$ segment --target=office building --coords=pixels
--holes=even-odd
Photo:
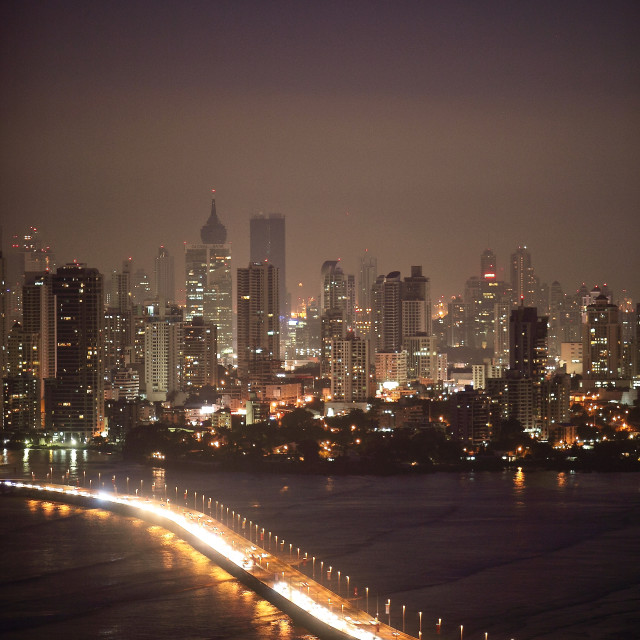
[[[198,390],[204,386],[217,387],[217,359],[216,328],[213,323],[205,323],[203,318],[195,317],[189,322],[185,322],[183,326],[184,344],[184,369],[183,378],[185,391]]]
[[[237,328],[238,350],[238,376],[244,381],[246,390],[262,392],[275,371],[280,368],[280,332],[278,284],[278,272],[274,266],[266,262],[261,264],[253,263],[246,268],[238,268],[237,273]]]
[[[592,304],[586,305],[586,320],[583,326],[583,374],[585,378],[605,380],[617,379],[621,377],[622,343],[621,326],[618,307],[610,302],[606,295],[602,293],[595,298]]]
[[[163,245],[158,250],[154,263],[154,293],[156,297],[161,305],[171,304],[175,302],[176,297],[175,288],[175,275],[174,258],[169,253],[168,249]]]
[[[86,441],[103,430],[104,422],[104,353],[103,334],[104,322],[103,299],[103,277],[97,269],[76,263],[71,263],[57,269],[52,278],[52,291],[55,298],[57,341],[56,356],[56,378],[52,388],[51,423],[55,431],[62,434],[65,441],[73,440],[77,442]]]
[[[201,244],[190,244],[185,247],[186,294],[186,321],[200,315],[206,323],[213,323],[217,329],[219,355],[222,360],[229,361],[233,353],[231,253],[231,247],[226,242],[227,234],[226,229],[217,217],[215,197],[212,201],[210,217],[201,229]]]
[[[291,307],[286,285],[286,253],[285,216],[278,213],[271,213],[266,216],[261,213],[250,218],[250,263],[260,263],[267,262],[275,267],[278,271],[279,309],[279,314],[282,319],[288,317]]]
[[[369,357],[367,340],[360,338],[351,330],[344,339],[333,339],[331,347],[332,356],[331,367],[331,399],[335,402],[365,402],[369,396]]]

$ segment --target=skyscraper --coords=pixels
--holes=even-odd
[[[352,402],[365,402],[369,396],[369,356],[368,341],[356,336],[353,331],[349,331],[345,339],[332,339],[331,351],[332,355],[331,366],[331,395],[333,401]]]
[[[159,248],[154,264],[154,293],[161,305],[175,303],[175,272],[173,256],[170,255],[166,247],[163,245]]]
[[[377,275],[377,259],[368,253],[361,257],[359,263],[357,304],[360,309],[364,311],[371,310],[372,306],[372,288],[375,282]]]
[[[38,333],[26,331],[20,324],[16,322],[8,335],[6,349],[7,355],[4,376],[2,381],[3,391],[3,407],[4,429],[9,432],[28,432],[42,427],[41,418],[41,385],[39,347],[39,337]]]
[[[621,374],[621,354],[622,342],[621,327],[618,307],[610,303],[606,295],[600,294],[592,304],[586,306],[586,321],[583,327],[583,374],[586,378],[610,380],[620,378]]]
[[[405,277],[402,286],[402,338],[424,333],[429,336],[432,332],[431,319],[431,309],[430,286],[429,278],[422,275],[422,266],[411,266],[411,276]]]
[[[519,307],[511,312],[509,329],[510,343],[510,370],[517,373],[522,377],[531,378],[536,384],[540,384],[545,375],[547,349],[546,345],[548,317],[544,316],[538,316],[536,308],[526,307]]]
[[[261,213],[250,218],[250,263],[257,263],[267,262],[278,269],[279,306],[279,314],[281,318],[288,317],[290,310],[290,303],[287,292],[286,283],[286,254],[285,231],[285,216],[278,213],[271,213],[266,216]]]
[[[144,381],[147,400],[164,402],[173,394],[183,389],[184,350],[184,333],[181,313],[161,313],[160,315],[148,317],[145,325],[144,344]]]
[[[511,256],[511,267],[510,271],[513,300],[515,304],[523,303],[526,307],[535,304],[535,278],[531,259],[531,255],[526,246],[519,246]]]
[[[486,249],[481,256],[481,271],[480,276],[484,279],[497,279],[497,266],[496,256],[492,249]]]
[[[247,268],[238,268],[237,273],[237,327],[238,349],[238,374],[248,385],[249,390],[262,390],[275,370],[280,367],[280,335],[278,281],[278,271],[271,263],[250,263]]]
[[[217,327],[218,345],[220,356],[225,359],[230,359],[233,351],[232,309],[231,247],[226,242],[227,234],[226,229],[217,217],[215,197],[212,201],[210,217],[201,229],[202,244],[194,244],[186,245],[185,252],[186,292],[186,320],[191,320],[197,316],[203,317],[204,321],[212,323]]]
[[[25,274],[52,270],[54,266],[54,257],[49,246],[44,245],[40,237],[38,229],[30,226],[27,231],[21,235],[13,235],[11,245],[6,256],[6,264],[5,281],[7,293],[6,304],[6,310],[8,321],[8,326],[21,319],[22,303],[22,290]]]
[[[321,376],[328,378],[331,374],[331,348],[332,340],[342,340],[346,336],[347,330],[353,326],[355,310],[351,294],[353,290],[353,276],[349,276],[344,273],[338,261],[333,260],[324,262],[321,268],[320,299],[321,325]]]
[[[216,328],[212,323],[205,323],[201,317],[196,317],[190,322],[184,323],[183,327],[184,341],[184,388],[186,392],[192,389],[197,390],[206,385],[217,387],[217,361]]]
[[[57,367],[55,383],[52,392],[52,420],[54,431],[63,432],[65,440],[85,441],[102,430],[104,419],[103,323],[103,278],[96,268],[89,268],[82,264],[72,263],[59,268],[52,279],[52,289],[56,299],[57,347],[56,351]]]

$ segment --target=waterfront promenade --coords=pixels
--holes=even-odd
[[[183,504],[192,494],[194,508],[201,497],[202,511],[163,497],[155,500],[137,495],[119,494],[116,489],[109,491],[36,481],[5,480],[0,483],[1,492],[76,504],[91,508],[102,508],[158,524],[170,530],[212,559],[235,577],[321,638],[377,640],[409,640],[415,637],[393,628],[371,614],[368,589],[364,593],[350,592],[350,579],[294,547],[218,503],[194,493],[185,492],[179,496]],[[329,588],[329,584],[337,586],[338,592]]]

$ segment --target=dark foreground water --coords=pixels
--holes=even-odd
[[[188,502],[208,511],[209,497],[238,512],[285,541],[284,550],[316,557],[316,574],[332,565],[333,587],[345,594],[348,580],[350,596],[357,587],[360,604],[374,613],[377,609],[385,622],[384,603],[391,599],[391,623],[401,629],[404,605],[406,630],[417,635],[420,610],[424,638],[460,638],[462,624],[464,638],[544,639],[551,640],[640,638],[640,474],[580,474],[545,472],[439,474],[411,477],[335,477],[210,473],[156,469],[120,463],[117,457],[77,451],[4,452],[0,461],[0,477],[45,477],[112,489],[114,481],[120,491],[151,493],[182,502],[186,488]],[[153,638],[268,639],[291,640],[312,636],[164,529],[99,510],[87,510],[48,502],[2,497],[0,503],[0,635],[23,638]],[[436,637],[436,621],[442,619],[441,635]]]

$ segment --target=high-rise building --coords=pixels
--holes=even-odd
[[[196,390],[204,386],[217,387],[217,361],[216,328],[212,323],[205,323],[201,317],[194,317],[191,321],[184,323],[184,388],[186,392],[192,389]]]
[[[131,278],[131,291],[133,304],[138,305],[143,305],[153,299],[153,293],[148,274],[141,268],[133,272]]]
[[[227,234],[226,229],[217,217],[215,198],[212,200],[211,213],[206,223],[201,229],[201,244],[186,245],[185,252],[186,287],[186,319],[190,320],[197,315],[203,317],[205,322],[214,324],[217,329],[219,356],[224,360],[229,360],[233,354],[231,248],[226,242]]]
[[[543,380],[545,373],[547,352],[546,343],[548,318],[544,316],[538,316],[536,308],[528,307],[519,307],[511,311],[509,334],[510,338],[509,361],[511,370],[517,372],[520,376],[533,379],[537,385]]]
[[[278,213],[270,213],[266,216],[261,213],[250,218],[250,263],[257,263],[267,262],[278,269],[279,306],[279,315],[283,319],[289,315],[290,309],[290,303],[287,292],[286,281],[286,253],[285,216]]]
[[[338,261],[325,261],[322,266],[321,271],[320,305],[321,319],[321,374],[327,378],[331,376],[331,346],[332,340],[341,340],[345,338],[348,330],[353,328],[355,309],[353,303],[353,276],[345,275]]]
[[[476,445],[488,443],[490,436],[489,401],[487,397],[476,389],[469,387],[451,395],[450,402],[451,427],[455,437],[465,443]]]
[[[410,336],[421,334],[431,335],[431,309],[429,279],[423,276],[421,266],[411,266],[411,275],[403,280],[399,271],[392,271],[387,275],[378,277],[372,288],[372,325],[376,351],[395,352],[402,350],[403,339]]]
[[[381,351],[390,352],[397,352],[401,351],[402,345],[402,309],[401,305],[402,295],[402,286],[401,273],[398,271],[392,271],[384,279],[382,287],[382,338]]]
[[[481,256],[481,271],[480,275],[482,279],[497,279],[497,265],[496,256],[492,249],[486,249]]]
[[[430,336],[432,332],[431,321],[431,307],[430,284],[429,278],[422,276],[422,266],[411,266],[411,276],[404,278],[401,291],[402,303],[401,315],[402,321],[402,338],[425,333]]]
[[[4,429],[8,432],[20,432],[25,433],[42,428],[41,415],[41,384],[39,348],[39,334],[25,330],[20,324],[16,322],[8,335],[6,347],[7,359],[2,383],[3,389],[3,417]]]
[[[49,247],[44,245],[40,237],[38,229],[31,226],[25,233],[13,236],[6,257],[5,283],[6,287],[6,312],[8,321],[7,328],[15,322],[21,320],[22,306],[22,289],[24,282],[25,274],[52,271],[54,267],[54,256]]]
[[[586,321],[583,327],[583,374],[585,378],[610,380],[621,378],[621,354],[622,344],[621,327],[618,307],[610,302],[605,294],[601,294],[595,298],[594,302],[586,306]]]
[[[470,345],[469,306],[460,296],[455,296],[447,306],[448,311],[446,316],[447,322],[447,337],[446,344],[451,347],[461,347]]]
[[[144,379],[146,398],[153,402],[157,401],[164,402],[183,389],[184,361],[184,331],[181,313],[171,313],[154,316],[149,316],[145,325],[144,344]]]
[[[372,309],[372,288],[375,282],[377,275],[377,259],[367,253],[360,258],[359,262],[358,283],[357,282],[358,289],[357,302],[358,308],[364,311]]]
[[[331,346],[332,357],[331,364],[331,395],[333,401],[341,402],[365,402],[369,396],[369,357],[367,341],[355,335],[353,331],[349,331],[345,339],[333,339]]]
[[[513,300],[514,304],[521,304],[528,306],[535,304],[535,277],[531,259],[531,255],[526,246],[519,246],[511,256],[511,267],[510,271]]]
[[[154,293],[160,305],[171,304],[175,302],[176,295],[175,290],[175,275],[174,258],[169,253],[165,246],[161,245],[156,256],[154,264]]]
[[[103,328],[104,324],[103,305],[103,277],[96,268],[89,268],[82,264],[72,263],[58,268],[52,279],[52,290],[55,297],[57,340],[56,357],[57,365],[55,382],[52,389],[51,419],[54,430],[62,433],[65,440],[85,441],[102,430],[104,422],[104,411]]]
[[[438,381],[438,359],[437,338],[433,336],[427,336],[425,333],[405,337],[403,341],[403,349],[407,354],[407,376],[409,380],[415,380],[424,379],[434,381]]]
[[[280,368],[280,332],[278,284],[278,271],[273,265],[264,262],[260,264],[252,263],[246,268],[238,268],[237,273],[237,328],[238,350],[238,373],[250,391],[262,391],[276,369]]]

